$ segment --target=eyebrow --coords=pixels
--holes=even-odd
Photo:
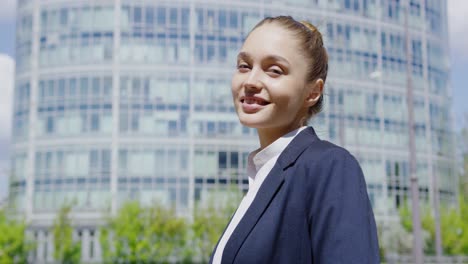
[[[264,59],[267,60],[272,60],[281,62],[286,64],[289,65],[289,61],[283,57],[275,55],[269,55]],[[240,52],[237,57],[237,60],[242,59],[251,59],[252,56],[249,53],[245,52]]]

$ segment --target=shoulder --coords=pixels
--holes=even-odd
[[[358,163],[356,159],[349,151],[344,148],[334,144],[328,141],[318,139],[308,145],[304,152],[298,160],[310,165],[317,165],[324,166],[337,165],[337,163],[348,163],[358,165]]]
[[[324,199],[329,199],[334,196],[343,194],[345,189],[353,189],[358,193],[362,192],[366,186],[361,167],[355,157],[347,150],[328,141],[318,140],[310,144],[301,155],[298,159],[295,165],[296,169],[296,179],[303,183],[302,187],[312,191],[317,194],[322,194]]]
[[[343,172],[348,171],[352,171],[358,174],[361,173],[359,164],[353,155],[347,150],[328,141],[319,139],[314,130],[310,127],[298,134],[283,152],[277,162],[285,169],[290,172],[287,174],[292,174],[295,181],[303,181],[316,183],[329,178],[333,179],[347,176],[346,180],[354,176]]]

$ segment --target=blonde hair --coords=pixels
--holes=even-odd
[[[323,43],[322,33],[311,23],[307,21],[298,21],[289,16],[278,16],[276,17],[266,17],[255,26],[251,31],[251,32],[262,25],[268,23],[276,23],[288,30],[295,36],[299,43],[300,50],[309,61],[308,71],[307,72],[306,81],[311,82],[321,78],[325,84],[328,70],[328,55]],[[308,111],[307,120],[316,114],[322,111],[323,105],[323,94],[322,94],[316,104],[310,107]]]

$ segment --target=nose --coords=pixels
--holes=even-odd
[[[263,86],[263,84],[261,80],[261,74],[259,70],[253,69],[248,73],[248,75],[245,81],[244,82],[244,86],[246,89],[253,90],[258,90],[262,88]]]

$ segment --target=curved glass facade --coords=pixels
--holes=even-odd
[[[322,31],[330,58],[330,71],[326,86],[324,112],[311,121],[320,136],[344,146],[357,156],[365,173],[370,196],[378,219],[387,219],[396,213],[396,209],[409,195],[408,111],[406,101],[405,1],[385,0],[338,0],[228,1],[221,3],[205,0],[186,1],[108,0],[93,1],[69,0],[20,0],[18,6],[16,85],[14,107],[14,142],[10,196],[15,208],[39,223],[49,223],[54,211],[66,200],[76,202],[76,218],[98,219],[104,209],[116,210],[124,200],[135,199],[147,204],[154,200],[175,205],[179,213],[189,212],[195,200],[203,200],[207,192],[234,185],[246,191],[248,183],[244,175],[246,155],[257,146],[256,131],[240,126],[234,111],[230,91],[230,79],[235,67],[235,58],[246,34],[262,17],[284,14],[312,21]],[[409,29],[412,51],[411,60],[418,174],[421,199],[429,202],[433,194],[433,178],[438,177],[440,199],[450,202],[455,200],[457,179],[451,129],[446,0],[410,0]]]

